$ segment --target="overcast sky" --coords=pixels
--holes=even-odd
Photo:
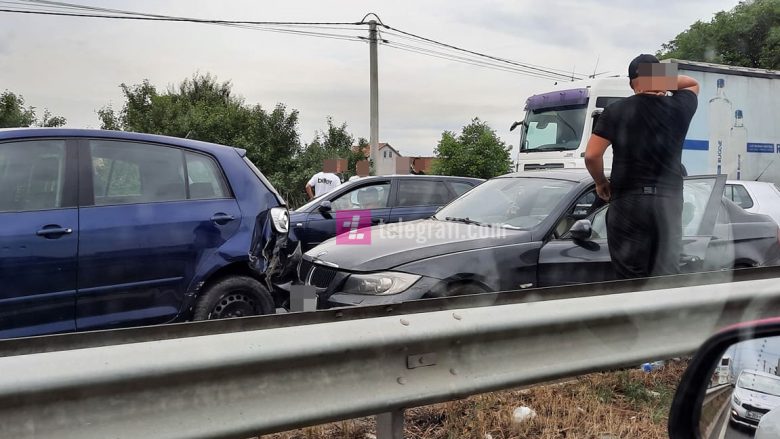
[[[354,136],[369,138],[368,44],[190,23],[163,23],[0,14],[0,88],[23,94],[29,105],[49,108],[54,114],[66,117],[70,127],[99,127],[95,110],[109,103],[121,108],[120,83],[135,84],[146,78],[162,89],[198,72],[208,72],[233,83],[235,92],[269,109],[280,102],[300,111],[301,141],[309,142],[330,114],[336,122],[346,122]],[[598,71],[624,75],[628,61],[639,53],[651,53],[697,20],[709,20],[715,12],[732,8],[737,0],[679,0],[674,2],[570,0],[524,1],[495,0],[379,1],[368,0],[328,2],[307,0],[278,2],[239,0],[72,0],[76,3],[130,10],[204,18],[274,21],[358,21],[368,12],[376,12],[384,23],[396,28],[469,49],[519,61],[591,74],[599,57]],[[431,155],[444,129],[457,131],[474,117],[480,117],[496,129],[500,137],[517,151],[518,133],[508,131],[510,124],[521,117],[525,98],[552,85],[552,81],[466,65],[379,46],[380,141],[389,142],[404,154]]]

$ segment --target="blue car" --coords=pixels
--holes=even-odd
[[[155,324],[191,319],[204,319],[273,313],[279,301],[272,296],[269,278],[282,261],[274,259],[287,240],[289,217],[284,201],[241,149],[183,139],[126,132],[66,129],[0,129],[0,323],[0,338]]]
[[[325,195],[316,198],[291,213],[292,236],[299,241],[304,252],[335,236],[337,232],[335,216],[336,212],[357,211],[370,212],[370,224],[389,223],[427,218],[433,215],[439,208],[482,183],[482,179],[474,178],[430,175],[392,175],[386,176],[365,177],[345,183]]]

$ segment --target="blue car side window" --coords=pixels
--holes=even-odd
[[[54,209],[63,207],[63,197],[66,161],[65,148],[65,142],[61,140],[38,140],[8,143],[0,145],[0,207],[0,212],[12,212]]]

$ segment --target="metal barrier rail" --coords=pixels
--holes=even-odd
[[[720,437],[720,430],[717,428],[723,426],[723,422],[728,422],[728,418],[724,418],[724,413],[727,411],[730,404],[730,397],[733,389],[730,384],[726,384],[707,389],[702,405],[700,421],[700,425],[701,437],[707,439]]]
[[[766,279],[780,279],[780,266],[765,267],[687,274],[646,279],[626,280],[555,287],[539,288],[421,300],[382,305],[341,308],[314,312],[278,314],[222,320],[215,320],[65,334],[14,339],[0,340],[0,357],[27,354],[179,338],[296,326],[426,312],[524,303],[641,291]]]
[[[458,309],[254,330],[0,357],[0,438],[241,438],[336,420],[396,411],[400,409],[461,398],[469,395],[687,354],[719,327],[744,320],[780,315],[780,283],[776,278],[544,301]]]

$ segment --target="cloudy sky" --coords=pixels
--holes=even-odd
[[[34,16],[0,13],[0,88],[23,94],[29,105],[48,108],[55,114],[67,117],[69,127],[99,127],[95,110],[110,103],[119,108],[122,103],[119,83],[137,83],[146,78],[161,88],[178,82],[196,72],[208,72],[233,83],[235,91],[251,103],[270,108],[280,102],[300,111],[300,132],[303,141],[309,141],[331,115],[336,122],[346,122],[354,135],[369,138],[368,45],[362,42],[318,38],[209,25]],[[623,74],[629,60],[638,53],[652,52],[697,20],[709,20],[716,11],[733,8],[737,0],[679,0],[674,2],[636,1],[556,0],[538,1],[522,0],[346,1],[152,0],[71,0],[76,3],[130,10],[201,18],[270,21],[359,21],[368,12],[376,12],[386,25],[458,46],[531,64],[586,73],[595,71]],[[553,81],[468,65],[379,46],[380,141],[389,142],[404,154],[431,155],[443,130],[457,131],[474,116],[490,122],[503,140],[517,149],[518,133],[507,130],[511,123],[521,117],[525,97],[550,87]],[[385,35],[388,40],[403,42],[396,37]]]

